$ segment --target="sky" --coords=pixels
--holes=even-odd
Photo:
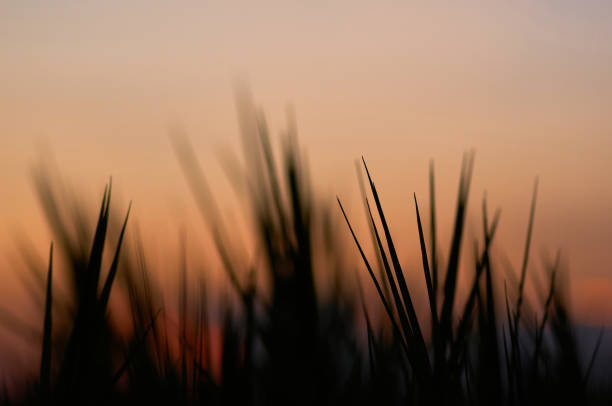
[[[237,83],[247,83],[276,136],[285,128],[288,105],[296,113],[300,142],[308,158],[313,183],[323,199],[343,198],[353,218],[362,217],[354,160],[364,155],[373,173],[403,257],[416,276],[419,258],[412,192],[426,205],[429,160],[435,161],[441,244],[447,247],[463,152],[475,149],[476,159],[468,219],[468,239],[480,232],[480,204],[485,193],[491,211],[498,206],[503,212],[495,249],[518,269],[520,265],[534,180],[540,179],[531,267],[541,269],[541,258],[560,249],[571,273],[574,315],[583,323],[612,325],[612,308],[607,304],[612,291],[612,161],[612,75],[612,3],[606,1],[435,2],[361,1],[262,2],[160,1],[8,1],[0,3],[0,190],[0,277],[0,295],[7,304],[21,301],[24,294],[15,275],[19,256],[15,247],[16,235],[26,235],[43,256],[51,238],[32,186],[32,167],[47,161],[95,209],[105,182],[112,175],[119,210],[134,200],[134,220],[156,259],[169,262],[160,248],[174,246],[182,226],[196,244],[206,238],[205,226],[192,218],[198,214],[168,138],[169,129],[179,127],[189,135],[228,216],[239,209],[220,167],[220,152],[237,150],[239,138],[234,96]],[[363,221],[357,226],[364,236],[367,230]]]

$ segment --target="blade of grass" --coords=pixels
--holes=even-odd
[[[536,177],[534,185],[531,205],[525,246],[521,270],[517,302],[514,321],[516,322],[514,328],[516,331],[521,315],[521,306],[523,302],[523,296],[525,279],[529,256],[532,234],[536,203],[537,198],[538,180]]]
[[[407,354],[409,353],[406,344],[398,327],[390,307],[380,287],[380,285],[376,278],[359,242],[355,234],[342,205],[339,198],[337,198],[338,203],[354,241],[358,249],[370,276],[375,286],[382,303],[389,318],[392,324],[394,331]]]
[[[368,212],[370,223],[375,235],[378,251],[382,260],[392,294],[393,300],[396,306],[396,310],[403,330],[404,336],[410,348],[413,332],[404,307],[400,298],[398,289],[394,280],[390,265],[383,248],[381,240],[374,222],[369,203],[366,199],[366,204]]]
[[[421,221],[416,194],[414,194],[414,198],[416,211],[417,221],[421,251],[424,271],[430,305],[430,307],[432,318],[432,322],[435,329],[437,329],[438,320],[437,315],[437,308],[435,299],[435,295],[433,287],[432,280],[429,267],[429,261],[427,256],[427,252],[424,239]]]
[[[396,277],[402,297],[408,316],[413,333],[415,342],[417,347],[417,353],[421,354],[421,357],[424,362],[423,366],[427,369],[427,375],[432,371],[427,353],[427,349],[423,337],[418,319],[411,298],[399,261],[390,232],[380,201],[376,188],[371,177],[364,158],[362,156],[362,160],[370,185],[371,191],[375,200],[378,212],[382,225]]]
[[[359,161],[355,162],[357,176],[364,209],[367,217],[369,210],[367,200],[367,195],[361,170],[359,165]],[[381,255],[379,250],[374,250],[376,254],[376,257],[379,269],[379,277],[382,283],[383,287],[383,292],[388,299],[390,296],[389,286],[386,278],[385,277],[385,269],[384,271]],[[371,222],[368,222],[369,227],[373,246],[377,245],[376,241],[375,232],[374,228]]]
[[[430,217],[431,239],[431,263],[432,281],[432,285],[435,302],[437,305],[438,276],[437,249],[437,236],[435,196],[435,189],[434,166],[433,159],[430,163],[429,179],[430,199]]]
[[[130,201],[127,211],[126,215],[120,234],[115,252],[115,254],[105,282],[100,296],[100,308],[103,313],[106,310],[113,282],[115,278],[117,272],[120,253],[125,232],[129,216],[131,209],[132,202]]]
[[[554,297],[555,287],[555,282],[557,271],[559,267],[560,263],[560,253],[558,253],[554,264],[552,270],[550,278],[550,285],[549,290],[544,306],[542,320],[538,326],[536,326],[536,341],[535,345],[533,361],[533,365],[534,373],[537,372],[537,363],[540,356],[542,341],[546,324],[548,320],[549,316],[549,311]]]
[[[368,353],[370,369],[370,372],[373,376],[375,372],[375,358],[374,356],[376,344],[374,335],[367,309],[361,281],[358,274],[355,272],[356,282],[357,286],[360,300],[362,305],[362,309],[366,323],[367,334],[368,342]]]
[[[202,217],[209,223],[215,245],[223,262],[224,268],[228,275],[232,284],[242,297],[244,292],[239,281],[232,259],[228,253],[225,236],[227,236],[226,229],[222,220],[221,211],[210,189],[202,168],[194,152],[193,147],[185,135],[181,133],[175,133],[171,137],[175,151],[178,157],[183,171],[194,196]],[[239,233],[231,234],[231,240],[239,239]],[[245,245],[240,243],[232,246],[233,248]]]
[[[52,282],[53,260],[53,243],[51,243],[49,254],[49,264],[47,280],[47,284],[45,306],[45,312],[43,328],[43,334],[42,351],[40,373],[40,382],[43,399],[49,395],[50,391],[50,378],[52,342]]]
[[[459,189],[454,227],[448,264],[444,286],[444,298],[442,306],[442,311],[440,319],[440,332],[443,343],[450,342],[452,335],[452,316],[456,291],[456,283],[459,265],[460,253],[465,218],[465,214],[473,165],[473,153],[469,157],[465,156],[462,164]]]
[[[268,130],[264,117],[258,117],[257,123],[259,139],[260,139],[261,151],[263,155],[267,171],[271,194],[277,211],[281,234],[283,239],[287,240],[289,237],[288,227],[286,221],[285,209],[282,203],[280,188],[277,176],[277,171],[269,139]]]
[[[409,352],[407,355],[411,364],[420,376],[426,376],[429,372],[427,365],[428,360],[424,360],[427,356],[426,352],[419,352],[418,346],[418,342],[415,342],[415,337],[414,332],[409,321],[395,282],[393,276],[390,265],[387,258],[378,232],[373,218],[368,200],[366,198],[366,205],[371,226],[374,232],[379,254],[380,254],[386,274],[388,279],[396,309],[403,331]]]
[[[497,323],[495,311],[495,301],[490,257],[488,248],[483,255],[483,260],[485,271],[485,292],[486,296],[485,301],[486,310],[485,315],[485,325],[480,327],[483,338],[483,344],[481,349],[483,355],[481,360],[484,369],[490,372],[483,378],[486,385],[486,402],[500,404],[501,403],[502,379],[500,373],[499,353],[497,331]],[[483,219],[483,233],[486,246],[490,246],[490,240],[488,230],[488,221],[486,201],[486,196],[482,204]]]
[[[186,245],[186,239],[184,230],[182,230],[180,236],[180,247],[181,263],[178,275],[178,282],[179,290],[178,294],[179,306],[179,323],[180,345],[180,352],[181,380],[182,393],[186,395],[187,387],[187,363],[186,359],[187,351],[187,300],[187,268]]]
[[[506,366],[506,371],[508,383],[508,394],[509,404],[513,404],[514,397],[513,394],[513,378],[512,365],[508,350],[506,335],[505,329],[502,325],[502,336],[503,340],[504,354]]]
[[[485,242],[485,247],[476,265],[476,270],[470,293],[466,302],[457,330],[455,341],[451,343],[451,354],[449,364],[451,368],[456,368],[460,355],[460,351],[464,346],[464,342],[467,338],[472,319],[472,312],[475,305],[479,287],[480,279],[484,266],[484,258],[488,253],[489,248],[498,226],[501,211],[497,209],[488,232],[488,237]]]
[[[112,183],[112,177],[108,185],[105,189],[101,206],[97,225],[92,246],[90,253],[87,271],[88,285],[87,283],[88,290],[87,297],[96,297],[102,259],[106,237],[108,222]],[[89,293],[93,291],[93,295]]]

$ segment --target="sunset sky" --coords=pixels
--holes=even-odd
[[[223,1],[6,1],[0,3],[0,275],[6,282],[0,286],[1,301],[14,302],[24,295],[14,272],[19,257],[14,242],[17,235],[27,235],[43,254],[51,238],[32,186],[32,166],[51,159],[64,179],[94,208],[105,182],[111,174],[117,191],[114,202],[122,211],[130,199],[134,201],[134,222],[151,248],[174,243],[182,224],[197,242],[205,233],[188,188],[171,147],[169,129],[180,127],[189,135],[227,213],[237,208],[218,159],[220,151],[240,152],[234,95],[236,83],[248,83],[255,100],[265,112],[275,137],[285,128],[287,106],[295,110],[299,133],[319,195],[333,204],[336,194],[343,198],[352,217],[362,219],[354,162],[364,154],[379,186],[401,253],[421,284],[412,192],[427,206],[427,178],[429,159],[435,160],[442,247],[447,250],[462,154],[474,148],[476,155],[466,242],[481,234],[480,205],[486,190],[490,209],[503,208],[496,249],[517,268],[520,264],[534,179],[540,181],[531,266],[539,271],[543,252],[553,253],[560,248],[571,269],[574,314],[584,323],[612,325],[612,158],[612,1],[540,1],[445,3],[382,1],[239,2]],[[365,222],[356,220],[365,239]],[[168,260],[158,251],[153,251],[159,261]]]

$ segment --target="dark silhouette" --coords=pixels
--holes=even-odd
[[[376,258],[368,258],[347,213],[338,198],[339,210],[318,201],[313,194],[292,119],[281,146],[280,160],[274,153],[264,118],[245,92],[237,98],[246,165],[242,172],[235,167],[227,168],[237,187],[248,197],[259,258],[246,261],[240,242],[222,216],[187,136],[173,134],[173,145],[233,289],[234,296],[220,303],[210,304],[205,273],[189,278],[185,248],[177,273],[179,280],[178,315],[171,314],[150,271],[147,256],[137,237],[134,244],[124,243],[124,233],[134,233],[128,225],[129,209],[120,228],[111,223],[111,182],[104,191],[96,225],[92,230],[84,209],[59,192],[41,170],[34,177],[38,193],[54,234],[46,275],[32,263],[38,276],[32,289],[44,298],[40,375],[19,391],[5,392],[5,403],[76,404],[285,404],[348,404],[501,405],[610,403],[612,392],[588,385],[601,336],[585,369],[558,275],[564,270],[559,256],[547,267],[548,285],[541,290],[540,305],[529,303],[524,294],[536,201],[537,182],[528,221],[526,243],[518,283],[506,285],[503,293],[497,289],[502,278],[491,259],[491,248],[500,219],[499,209],[490,219],[486,201],[482,201],[482,240],[474,243],[474,270],[461,268],[466,214],[474,156],[467,153],[461,170],[454,226],[446,262],[437,243],[434,167],[430,167],[429,235],[427,239],[416,194],[414,200],[425,286],[408,286],[372,174],[363,160],[368,187],[362,189]],[[384,309],[384,321],[375,327],[358,285],[352,290],[338,236],[351,235]],[[129,335],[120,332],[109,305],[111,293],[124,297],[131,324]],[[426,288],[431,329],[428,340],[413,303],[412,291]],[[53,253],[67,258],[64,271],[70,283],[66,294],[59,294],[52,282],[58,271]],[[314,281],[316,271],[335,276],[331,294],[321,294]],[[466,296],[458,300],[458,273],[469,272],[472,282]],[[220,374],[215,374],[214,353],[220,354]],[[259,271],[265,272],[266,287],[257,282]],[[355,323],[358,312],[363,312],[365,327]],[[368,342],[362,342],[358,330],[366,328]],[[220,345],[215,345],[214,331],[220,331]],[[524,316],[537,314],[535,326]],[[104,257],[111,258],[109,269],[102,266]],[[117,243],[109,253],[109,239]]]

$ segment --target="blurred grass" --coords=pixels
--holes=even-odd
[[[181,259],[178,268],[177,315],[164,301],[163,289],[153,277],[139,234],[124,248],[130,208],[118,230],[110,226],[112,182],[105,187],[95,227],[91,227],[84,209],[64,196],[42,170],[35,173],[35,185],[56,240],[50,249],[46,278],[35,258],[29,261],[34,280],[27,290],[43,312],[40,376],[31,378],[22,391],[9,394],[5,385],[4,402],[59,404],[445,404],[583,404],[612,401],[612,391],[591,391],[588,380],[601,342],[601,335],[586,365],[580,357],[574,328],[559,275],[563,270],[559,254],[546,268],[548,284],[539,304],[528,303],[524,296],[535,213],[537,187],[535,183],[518,283],[507,284],[503,297],[496,289],[503,279],[492,258],[492,246],[501,216],[498,209],[490,220],[485,198],[482,203],[482,241],[473,241],[474,269],[462,267],[466,215],[475,154],[465,154],[460,174],[454,224],[446,264],[442,264],[437,238],[434,163],[429,170],[429,240],[426,235],[416,194],[414,204],[425,287],[408,284],[383,208],[382,198],[364,158],[358,176],[375,259],[370,260],[339,198],[339,208],[365,268],[375,288],[388,322],[375,322],[357,275],[357,289],[351,289],[339,237],[336,211],[316,199],[299,146],[293,116],[277,156],[264,118],[246,92],[237,101],[244,151],[244,167],[234,166],[228,170],[237,190],[247,196],[256,245],[256,258],[245,260],[247,250],[222,212],[187,136],[174,133],[172,141],[186,179],[200,209],[233,290],[220,303],[211,303],[206,271],[190,271],[185,236],[181,234]],[[70,286],[60,295],[52,282],[59,269],[54,265],[54,250],[68,260],[64,268]],[[2,324],[17,334],[32,336],[31,329],[10,312],[2,311]],[[412,296],[417,289],[425,289],[429,308],[426,314],[417,314]],[[315,282],[317,272],[333,276],[333,289],[325,296]],[[111,315],[112,311],[127,314],[132,327],[127,334]],[[461,292],[457,283],[461,273],[472,272],[468,291]],[[111,295],[125,299],[126,307],[112,306]],[[110,233],[117,242],[114,251],[106,249]],[[423,317],[429,317],[430,337],[426,340]],[[362,313],[364,326],[356,323]],[[106,270],[104,258],[111,260]]]

